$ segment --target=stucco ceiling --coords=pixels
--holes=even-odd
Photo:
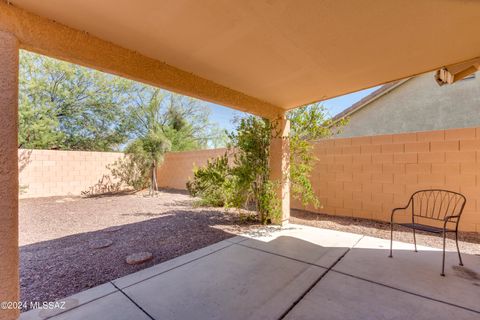
[[[12,0],[14,5],[41,16],[61,23],[194,74],[285,109],[289,109],[315,101],[322,100],[424,72],[480,56],[480,1],[472,0],[361,0],[145,0],[141,1],[121,0]]]

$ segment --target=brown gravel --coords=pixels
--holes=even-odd
[[[319,214],[306,211],[293,209],[291,213],[292,216],[290,220],[291,223],[307,225],[321,228],[348,232],[390,240],[390,224],[388,223],[364,219],[347,217],[331,216],[324,214]],[[480,255],[480,233],[470,232],[459,232],[459,245],[461,252]],[[442,237],[423,232],[417,231],[416,234],[417,244],[437,248],[442,248],[443,242]],[[412,231],[413,230],[395,225],[394,240],[413,244],[413,238]],[[454,236],[451,234],[447,237],[453,240],[447,240],[447,249],[452,250],[456,250]]]
[[[53,301],[59,299],[190,252],[236,235],[255,226],[241,221],[237,213],[214,208],[193,208],[193,201],[188,195],[170,192],[160,192],[155,198],[138,195],[130,195],[89,198],[52,197],[48,198],[24,199],[20,201],[20,246],[21,300],[29,302]],[[139,265],[130,265],[126,263],[126,256],[144,251],[151,252],[154,259]],[[92,248],[92,244],[103,242],[110,239],[113,243],[109,246],[98,249]]]

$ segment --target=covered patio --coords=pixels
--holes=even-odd
[[[394,242],[394,259],[387,258],[390,241],[356,234],[291,224],[287,227],[267,227],[249,232],[243,236],[234,237],[155,266],[80,293],[60,301],[65,302],[64,309],[34,310],[22,314],[20,319],[245,319],[477,319],[480,314],[479,297],[480,275],[480,260],[478,256],[464,254],[465,268],[458,267],[456,252],[449,252],[447,256],[447,277],[439,277],[441,250],[425,247],[418,247],[419,252],[413,252],[413,244]]]
[[[423,252],[399,251],[394,259],[387,259],[384,241],[353,235],[340,234],[295,226],[287,227],[290,210],[289,173],[289,124],[284,113],[300,106],[434,70],[439,70],[436,80],[441,84],[450,84],[478,70],[480,58],[480,40],[473,31],[480,29],[480,3],[473,1],[436,0],[418,1],[241,1],[147,1],[141,3],[108,1],[49,1],[16,0],[0,2],[0,164],[0,301],[19,301],[18,250],[18,51],[22,48],[268,118],[279,124],[273,133],[270,153],[271,180],[278,181],[283,223],[287,229],[273,233],[279,237],[242,237],[223,242],[80,294],[70,300],[72,309],[55,317],[61,319],[110,318],[114,319],[215,318],[319,318],[404,318],[410,316],[429,318],[433,313],[440,318],[478,318],[478,285],[479,260],[476,256],[465,257],[465,264],[470,269],[452,269],[456,259],[447,259],[449,274],[442,280],[436,272],[438,252],[427,249]],[[17,309],[0,310],[0,319],[15,319],[20,315]],[[51,316],[31,312],[23,317]]]

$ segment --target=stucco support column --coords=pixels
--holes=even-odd
[[[12,34],[0,31],[0,303],[6,301],[19,301],[19,258],[18,235],[18,141],[18,82],[19,46],[16,37]],[[16,319],[19,314],[18,310],[10,310],[0,309],[0,319]]]
[[[281,224],[284,225],[288,224],[290,216],[290,145],[289,141],[290,123],[288,119],[287,121],[285,114],[280,117],[272,121],[272,134],[270,148],[270,179],[278,184],[278,196],[281,202],[281,209],[282,215],[281,220]]]

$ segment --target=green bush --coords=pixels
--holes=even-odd
[[[194,168],[194,176],[193,180],[187,182],[187,189],[192,196],[201,197],[200,205],[220,207],[226,206],[228,202],[227,198],[229,195],[228,188],[229,180],[231,179],[230,174],[230,169],[228,165],[228,156],[227,154],[207,162],[206,166],[202,168]]]
[[[228,153],[221,157],[208,162],[206,166],[195,169],[193,179],[186,184],[191,195],[201,197],[200,204],[204,205],[254,209],[258,212],[258,219],[263,223],[276,223],[281,221],[281,204],[277,195],[278,185],[270,180],[269,152],[272,130],[276,126],[271,121],[254,116],[249,116],[238,120],[237,130],[229,135]],[[287,115],[291,122],[290,147],[290,173],[291,193],[294,198],[301,200],[304,205],[310,204],[316,207],[320,204],[311,184],[310,177],[316,159],[312,151],[311,141],[328,137],[340,130],[347,121],[343,119],[334,124],[331,119],[327,117],[325,108],[318,104],[297,108]],[[230,162],[228,154],[232,154]]]

